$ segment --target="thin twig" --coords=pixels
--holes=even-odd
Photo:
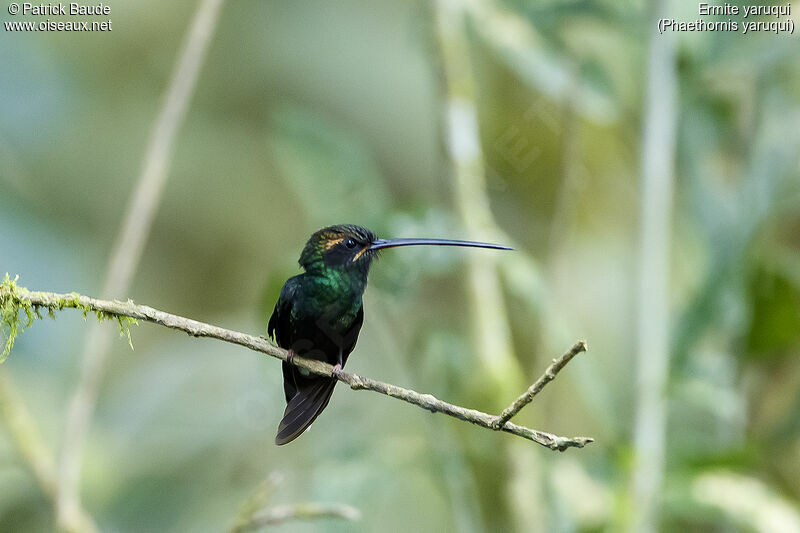
[[[277,492],[279,485],[283,482],[284,476],[281,472],[272,472],[248,497],[241,505],[238,511],[233,525],[229,531],[232,533],[238,533],[249,530],[250,525],[253,521],[253,517],[260,511],[267,507],[276,491]]]
[[[497,430],[518,413],[523,408],[532,401],[537,394],[551,381],[555,378],[558,373],[574,357],[587,349],[586,341],[579,341],[568,351],[558,358],[554,359],[552,363],[545,371],[533,384],[496,418],[494,426]]]
[[[182,123],[215,29],[224,0],[201,0],[176,63],[165,97],[146,150],[140,175],[109,262],[102,294],[112,296],[127,293],[134,273],[138,265],[162,195],[177,133]],[[71,399],[66,417],[65,432],[60,464],[57,511],[59,525],[69,520],[67,516],[77,513],[80,507],[79,480],[85,437],[95,405],[111,340],[108,330],[91,325],[85,339],[80,379]]]
[[[272,356],[283,361],[287,360],[287,351],[272,344],[265,338],[223,328],[165,312],[129,301],[125,302],[101,300],[73,293],[63,294],[27,290],[12,284],[1,284],[0,289],[0,305],[10,301],[18,307],[29,309],[47,308],[52,311],[68,308],[81,309],[84,313],[99,312],[103,317],[129,318],[150,322],[181,331],[195,337],[208,337],[235,344]],[[432,396],[354,374],[341,371],[335,374],[336,378],[350,386],[354,390],[369,390],[399,399],[433,412],[438,412],[489,429],[495,429],[496,416],[445,402]],[[583,447],[594,439],[586,437],[562,437],[506,422],[499,430],[525,438],[553,450],[562,451],[570,447]],[[296,356],[292,359],[294,365],[304,368],[317,375],[334,376],[333,367],[326,363]]]
[[[239,511],[230,533],[242,533],[259,529],[272,525],[276,525],[295,520],[334,518],[341,518],[353,521],[360,520],[360,511],[354,507],[344,504],[300,503],[302,504],[279,505],[271,507],[267,506],[283,480],[283,474],[274,471],[244,502]]]
[[[332,518],[343,519],[351,521],[358,521],[361,517],[360,511],[352,506],[341,504],[309,503],[300,503],[298,504],[277,505],[254,514],[249,522],[238,526],[231,532],[240,533],[257,530],[265,527],[283,524],[290,521]]]

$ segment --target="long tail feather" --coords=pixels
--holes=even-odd
[[[284,416],[279,425],[275,441],[276,445],[282,445],[292,441],[305,431],[328,404],[336,383],[337,379],[320,378],[308,386],[300,389],[287,405]]]

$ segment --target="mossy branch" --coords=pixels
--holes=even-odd
[[[0,286],[0,307],[3,324],[9,331],[3,355],[7,356],[17,335],[31,324],[35,318],[41,318],[41,309],[47,309],[51,317],[54,311],[70,308],[81,310],[85,317],[90,313],[95,313],[99,320],[114,319],[119,322],[122,334],[129,333],[130,324],[145,321],[182,331],[194,337],[207,337],[238,345],[286,361],[287,351],[274,345],[265,338],[231,330],[161,311],[129,300],[125,302],[101,300],[73,293],[64,294],[26,290],[7,277]],[[502,425],[497,424],[498,416],[444,402],[429,394],[425,394],[354,374],[341,371],[335,374],[336,378],[354,390],[369,390],[402,400],[432,412],[438,412],[485,428],[499,430],[525,438],[553,450],[562,451],[570,447],[583,447],[595,439],[587,437],[563,437],[517,425],[505,420]],[[327,363],[295,356],[291,363],[317,375],[334,376],[334,368]],[[19,312],[24,312],[28,322],[20,329]]]
[[[96,300],[81,296],[77,293],[61,294],[42,292],[33,292],[17,286],[18,275],[12,280],[6,272],[3,282],[0,286],[0,323],[8,329],[3,350],[0,354],[0,363],[4,362],[14,345],[16,337],[33,323],[35,319],[43,319],[41,312],[45,308],[50,318],[55,318],[54,311],[70,308],[81,310],[85,320],[90,312],[94,314],[99,322],[114,320],[118,322],[120,330],[120,336],[126,336],[131,349],[133,348],[130,325],[138,325],[137,317],[126,315],[123,309],[107,311],[101,306],[86,302],[99,302]],[[21,326],[20,312],[24,312],[27,322]]]

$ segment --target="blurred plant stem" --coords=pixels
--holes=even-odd
[[[441,57],[439,62],[444,71],[442,92],[444,109],[443,134],[452,169],[450,173],[454,182],[455,204],[468,235],[489,240],[500,238],[501,234],[492,214],[489,198],[486,190],[485,165],[480,142],[475,86],[470,61],[468,40],[466,34],[467,3],[455,0],[441,0],[436,3],[437,11],[436,17],[439,47]],[[516,390],[523,386],[518,377],[523,374],[514,354],[508,317],[495,259],[485,254],[473,254],[468,259],[468,293],[473,333],[478,353],[491,379],[489,386],[502,385],[501,390],[509,387]]]
[[[30,415],[8,376],[7,369],[0,372],[0,409],[5,419],[8,430],[18,450],[26,460],[42,490],[49,497],[54,497],[56,489],[56,481],[53,457],[42,440],[38,430]]]
[[[361,514],[359,510],[351,506],[343,504],[315,503],[305,503],[281,505],[266,507],[282,482],[284,476],[279,473],[273,473],[263,482],[256,489],[246,501],[242,504],[230,533],[241,533],[258,530],[268,526],[284,524],[291,521],[317,519],[336,518],[354,521],[360,520]]]
[[[0,175],[0,182],[2,182],[4,196],[15,197],[31,203],[35,203],[33,199],[35,196],[31,191],[33,181],[23,162],[10,142],[4,132],[0,128],[0,163],[4,171]]]
[[[0,409],[13,443],[30,468],[43,493],[55,503],[57,484],[56,471],[52,451],[47,448],[34,421],[17,392],[8,376],[8,369],[3,369],[0,373]],[[91,516],[81,509],[71,517],[73,521],[62,526],[67,531],[89,533],[96,532],[97,528]]]
[[[548,246],[548,253],[550,261],[555,261],[558,250],[569,233],[576,198],[582,176],[581,167],[581,138],[580,117],[576,109],[579,95],[580,71],[576,65],[571,64],[568,79],[569,83],[561,105],[561,114],[562,126],[561,139],[562,145],[561,162],[562,180],[559,187],[556,203],[551,223]]]
[[[200,0],[174,68],[161,109],[155,123],[144,157],[142,169],[109,261],[102,294],[111,297],[127,294],[140,259],[161,199],[177,134],[183,121],[217,24],[224,0]],[[93,322],[86,333],[80,377],[68,407],[59,471],[57,498],[57,521],[60,527],[66,527],[80,512],[80,475],[85,439],[97,397],[113,332]]]
[[[314,520],[335,518],[353,521],[357,521],[362,517],[359,510],[351,506],[340,504],[314,503],[299,503],[279,505],[259,511],[251,516],[249,521],[231,529],[232,533],[240,533],[258,530],[268,526],[275,526],[291,522],[305,520]]]
[[[477,107],[477,91],[471,63],[466,24],[470,11],[493,9],[491,2],[450,0],[438,0],[435,5],[437,52],[432,63],[443,71],[439,74],[442,115],[440,122],[446,155],[451,164],[449,172],[454,182],[455,203],[467,233],[477,238],[496,239],[501,233],[493,216],[486,187],[486,168],[480,140]],[[518,390],[523,386],[519,380],[524,374],[513,350],[508,313],[495,260],[487,255],[475,254],[468,259],[467,297],[470,303],[470,322],[477,354],[490,379],[488,383],[496,409],[502,408],[507,389]],[[509,480],[487,479],[483,471],[475,471],[480,477],[479,486],[511,492],[523,490],[530,496],[525,505],[509,505],[512,509],[486,509],[490,523],[504,526],[505,521],[529,527],[535,524],[545,530],[547,522],[545,508],[538,504],[540,469],[536,460],[522,457],[520,448],[512,445],[507,450],[507,455],[496,454],[492,473],[507,469],[506,460],[513,465],[510,469],[514,474]],[[519,502],[513,497],[505,501]]]
[[[659,34],[652,23],[647,64],[641,161],[642,182],[641,189],[641,221],[639,251],[638,321],[635,358],[636,362],[635,417],[633,430],[634,444],[634,461],[630,493],[631,531],[648,533],[658,530],[660,497],[665,465],[665,435],[667,419],[666,387],[669,371],[669,268],[677,112],[677,78],[675,62],[675,39],[672,33]],[[661,19],[671,12],[669,0],[654,0],[651,20]]]

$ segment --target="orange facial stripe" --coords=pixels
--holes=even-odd
[[[324,246],[325,250],[329,250],[344,240],[344,237],[340,237],[336,238],[332,238],[327,241]]]
[[[358,260],[367,250],[368,252],[369,247],[365,247],[356,254],[352,260],[352,262],[354,262]]]

